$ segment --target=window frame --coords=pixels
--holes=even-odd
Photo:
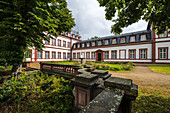
[[[133,35],[131,36],[130,37],[130,42],[135,42],[136,41],[136,37],[137,36]],[[132,37],[134,37],[134,41],[132,41]]]
[[[53,38],[52,41],[52,45],[55,46],[56,46],[56,39]],[[53,42],[55,39],[55,45]]]
[[[136,59],[136,49],[129,49],[129,55],[129,59]],[[130,52],[133,51],[135,52],[133,53],[134,55],[133,54],[134,58],[131,58],[131,53]]]
[[[90,42],[88,42],[86,43],[87,47],[90,47]]]
[[[146,41],[147,39],[146,34],[142,34],[140,36],[140,41]],[[145,40],[142,40],[142,36],[144,36],[145,35]]]
[[[65,59],[67,59],[66,52],[63,52],[63,59]],[[64,54],[65,54],[65,58],[64,58]]]
[[[107,38],[104,43],[105,43],[105,45],[109,45],[109,40]],[[107,41],[107,44],[106,43]]]
[[[58,39],[58,46],[62,47],[61,46],[61,41],[62,40]],[[59,42],[60,42],[60,43],[59,44]]]
[[[70,42],[67,42],[67,46],[69,49],[70,45]]]
[[[63,41],[63,47],[66,47],[66,41]],[[65,42],[65,46],[64,44]]]
[[[168,59],[168,49],[170,48],[166,47],[158,47],[158,58],[159,60],[163,60]],[[160,49],[166,49],[166,58],[160,58]]]
[[[50,58],[50,51],[45,51],[45,59],[51,59]],[[48,58],[46,56],[46,52],[48,52]]]
[[[92,44],[93,48],[95,45],[95,41],[93,41]]]
[[[76,59],[76,53],[74,51],[73,55],[73,59]],[[74,56],[75,54],[75,58]]]
[[[92,52],[91,53],[91,59],[95,59],[96,57],[96,56],[95,52]],[[93,58],[93,53],[94,53],[94,57]]]
[[[81,58],[80,57],[80,52],[77,52],[77,59]]]
[[[121,37],[120,39],[120,43],[125,43],[126,42],[126,38],[125,37]],[[122,42],[122,39],[124,39],[124,42]]]
[[[146,48],[141,48],[143,49],[139,49],[139,59],[142,60],[146,60],[147,58],[147,53],[148,49]],[[146,53],[145,58],[141,58],[141,50],[146,50]]]
[[[117,54],[117,50],[112,50],[111,53],[111,57],[112,59],[117,59]],[[113,52],[116,52],[115,55],[116,55],[115,58],[113,58]]]
[[[90,52],[86,52],[86,59],[91,59],[90,58]],[[89,58],[87,56],[89,53]]]
[[[58,52],[57,58],[60,59],[61,59],[61,52]],[[59,56],[60,56],[60,57],[59,58]]]
[[[100,39],[98,42],[98,46],[100,46],[102,45],[102,41]],[[101,44],[99,45],[99,41]]]
[[[52,51],[52,59],[56,59],[56,52],[54,51]],[[55,53],[55,58],[53,58],[53,53]]]
[[[109,59],[109,51],[104,51],[104,59]],[[106,58],[106,52],[108,52],[108,58]]]
[[[112,44],[117,44],[117,39],[115,38],[113,39],[112,40]],[[115,43],[113,43],[113,40],[115,40]]]
[[[122,49],[120,50],[119,51],[119,59],[126,59],[126,49]],[[125,51],[125,53],[124,58],[121,58],[121,51]]]

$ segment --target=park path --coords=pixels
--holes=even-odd
[[[134,83],[139,85],[139,87],[149,87],[153,88],[153,87],[157,89],[164,88],[169,92],[170,90],[170,74],[166,74],[153,72],[145,65],[138,65],[136,66],[135,66],[134,70],[133,70],[129,72],[117,72],[109,71],[110,74],[112,74],[112,77],[117,77],[129,79],[132,79]]]

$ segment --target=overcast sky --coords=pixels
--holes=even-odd
[[[111,29],[112,22],[105,19],[105,14],[104,7],[99,7],[99,2],[98,4],[97,0],[67,0],[68,6],[68,8],[72,11],[73,17],[75,20],[76,26],[73,28],[78,31],[79,31],[80,35],[81,35],[83,40],[90,38],[94,36],[100,36],[98,37],[107,36],[114,35],[110,33]],[[128,27],[123,29],[123,33],[131,32],[135,31],[146,30],[147,24],[148,23],[142,20],[137,23],[133,24],[132,25]]]

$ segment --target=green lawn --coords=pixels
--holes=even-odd
[[[153,65],[151,66],[147,66],[154,72],[165,73],[170,74],[170,65]]]
[[[134,101],[132,105],[133,105],[133,109],[132,113],[168,113],[170,110],[170,96],[168,92],[165,91],[167,90],[152,90],[145,88],[139,88],[139,91],[138,96],[136,100],[137,101]]]

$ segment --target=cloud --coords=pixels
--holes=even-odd
[[[73,16],[75,19],[76,26],[74,29],[78,31],[79,31],[80,35],[81,35],[83,40],[90,38],[94,36],[99,36],[99,37],[112,35],[114,35],[110,33],[111,29],[111,25],[114,23],[110,21],[107,21],[105,18],[105,8],[103,7],[99,7],[99,2],[98,4],[97,0],[67,0],[68,6],[68,7],[72,12]],[[128,32],[143,30],[145,30],[147,26],[147,23],[144,21],[140,21],[137,23],[133,24],[127,28],[125,28],[123,29],[123,33]]]

